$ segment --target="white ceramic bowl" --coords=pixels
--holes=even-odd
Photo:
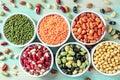
[[[73,20],[72,21],[71,26],[71,30],[73,38],[78,42],[85,45],[92,45],[96,44],[101,41],[104,37],[106,33],[106,30],[104,33],[98,41],[94,43],[85,43],[77,39],[72,30],[72,26],[74,21],[76,18],[77,17],[82,14],[85,13],[90,12],[88,13],[93,13],[97,15],[98,15],[98,16],[103,22],[106,27],[106,23],[104,19],[101,15],[96,12],[92,11],[84,11],[82,12],[81,12],[75,16]]]
[[[21,13],[14,13],[10,15],[5,19],[5,20],[2,27],[2,33],[5,40],[11,45],[15,47],[23,47],[27,45],[33,41],[35,39],[36,35],[36,27],[35,22],[31,19],[33,18],[30,18],[27,14]],[[34,26],[34,33],[32,38],[30,39],[32,40],[30,40],[26,43],[22,45],[20,45],[14,44],[7,39],[4,33],[4,26],[8,18],[12,17],[13,15],[17,15],[15,14],[20,14],[24,15],[29,18],[32,22]]]
[[[58,69],[63,75],[70,77],[77,77],[82,75],[87,71],[90,66],[91,61],[90,56],[90,54],[87,48],[81,44],[76,42],[70,42],[68,43],[67,43],[61,46],[58,50],[55,57],[55,62]],[[73,75],[69,75],[64,73],[60,68],[57,62],[57,55],[58,57],[60,50],[65,46],[70,44],[76,44],[80,46],[86,50],[88,55],[88,60],[89,62],[87,66],[83,72],[81,73],[80,73]]]
[[[54,59],[53,54],[49,47],[48,47],[41,43],[35,42],[33,43],[32,43],[23,48],[20,53],[19,60],[20,67],[22,70],[24,72],[28,75],[32,77],[42,77],[48,74],[52,68],[53,67]],[[41,75],[32,75],[26,71],[25,70],[21,63],[21,57],[24,50],[28,47],[32,45],[35,45],[33,44],[38,44],[43,46],[49,50],[51,57],[51,63],[49,69],[50,70],[48,70]]]
[[[63,44],[69,39],[70,35],[70,26],[69,22],[66,17],[65,18],[62,14],[55,12],[50,12],[50,13],[43,15],[39,20],[37,24],[37,35],[39,40],[44,44],[50,47],[57,47]],[[62,43],[54,45],[48,44],[46,43],[42,40],[41,39],[38,33],[38,30],[39,24],[44,17],[45,19],[45,17],[53,14],[56,14],[60,16],[67,22],[68,26],[68,34],[66,38]]]
[[[94,63],[93,58],[94,53],[97,47],[102,44],[108,42],[117,44],[119,44],[113,41],[104,41],[98,44],[91,50],[91,54],[92,64],[96,71],[97,71],[101,74],[107,76],[114,76],[120,74],[120,71],[117,72],[113,74],[110,74],[104,73],[97,69]]]

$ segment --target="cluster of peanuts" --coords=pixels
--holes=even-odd
[[[103,43],[98,46],[95,51],[93,56],[95,57],[93,57],[94,63],[97,69],[104,73],[111,74],[113,74],[120,70],[120,45],[119,45],[115,43],[109,42],[105,42],[107,43]]]
[[[86,43],[94,43],[98,41],[98,39],[99,41],[101,37],[104,33],[106,29],[106,27],[103,22],[97,14],[89,12],[85,12],[87,13],[83,13],[77,17],[76,18],[73,23],[72,26],[73,27],[72,30],[76,38],[80,41]]]

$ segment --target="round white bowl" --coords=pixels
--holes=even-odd
[[[69,39],[70,35],[70,26],[69,22],[66,17],[65,18],[62,14],[55,12],[51,12],[49,13],[48,13],[42,16],[39,20],[37,24],[37,35],[39,40],[44,44],[50,47],[58,47],[63,44]],[[46,18],[44,17],[48,16],[54,14],[56,14],[62,17],[62,19],[63,17],[66,22],[67,22],[68,26],[68,34],[66,38],[63,42],[59,44],[53,45],[48,44],[41,40],[40,35],[39,37],[38,30],[39,24],[43,18]]]
[[[96,71],[97,71],[101,74],[107,76],[114,76],[120,74],[120,71],[117,72],[113,74],[110,74],[104,73],[97,69],[95,65],[93,60],[93,56],[95,51],[98,46],[104,43],[109,42],[117,44],[119,44],[113,41],[104,41],[98,44],[91,50],[91,54],[92,64]]]
[[[49,47],[48,47],[41,43],[35,42],[33,43],[32,43],[23,48],[20,53],[19,60],[20,67],[22,70],[24,72],[28,75],[32,77],[42,77],[46,75],[50,72],[52,68],[54,63],[54,59],[53,54]],[[45,72],[41,75],[35,76],[37,75],[32,75],[28,72],[26,72],[21,63],[21,56],[24,50],[28,47],[32,45],[34,45],[35,44],[39,44],[43,46],[49,50],[50,51],[51,59],[51,64],[49,70]]]
[[[30,18],[27,14],[21,13],[14,13],[10,15],[5,19],[5,21],[3,23],[2,29],[2,33],[5,40],[11,45],[15,47],[23,47],[27,45],[33,41],[35,39],[36,35],[36,27],[35,22],[31,19],[33,18]],[[32,22],[34,26],[34,33],[32,38],[30,39],[32,40],[30,40],[26,43],[24,45],[20,45],[14,44],[8,40],[4,34],[4,26],[8,18],[9,18],[14,15],[17,15],[15,14],[20,14],[24,15],[29,18]]]
[[[101,15],[96,12],[92,11],[82,11],[84,12],[80,12],[80,13],[76,15],[72,21],[71,26],[71,30],[73,38],[78,42],[85,45],[92,45],[96,44],[101,41],[104,37],[106,33],[106,30],[104,33],[98,41],[94,43],[85,43],[77,39],[72,30],[72,25],[74,21],[76,18],[77,17],[83,13],[88,13],[86,12],[97,14],[99,18],[103,21],[103,22],[106,27],[106,23],[104,19]]]
[[[67,43],[61,46],[58,50],[55,57],[55,62],[58,69],[63,75],[70,77],[77,77],[82,75],[87,71],[90,66],[91,61],[90,57],[91,59],[90,54],[87,48],[81,44],[76,42],[70,42],[68,43]],[[65,46],[70,44],[75,44],[79,45],[87,51],[88,56],[89,60],[88,58],[89,63],[85,70],[81,73],[79,73],[75,75],[70,75],[66,74],[60,69],[58,64],[56,60],[57,60],[57,55],[58,57],[60,50]]]

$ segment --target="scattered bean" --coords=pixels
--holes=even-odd
[[[0,45],[5,46],[9,44],[6,42],[2,42]]]
[[[19,70],[14,70],[13,73],[16,77],[17,76],[19,72]]]
[[[57,4],[61,5],[59,4],[61,4],[61,0],[56,0]]]
[[[60,10],[65,13],[66,12],[65,7],[61,6],[60,5]]]
[[[75,5],[78,9],[79,5],[79,4],[75,3]]]
[[[104,14],[105,12],[105,10],[104,9],[100,9],[100,12]]]
[[[93,72],[93,66],[90,66],[88,70],[91,72],[92,70]]]
[[[17,7],[16,4],[12,3],[11,2],[12,7],[16,8]]]
[[[10,0],[11,4],[12,3],[16,2],[14,0]]]
[[[93,6],[93,4],[92,3],[88,3],[86,6],[86,8],[92,8]]]
[[[67,13],[68,18],[70,19],[74,18],[73,17],[71,13]]]
[[[17,58],[20,56],[16,55],[14,57],[15,59],[19,59]]]
[[[105,10],[105,12],[111,12],[112,10],[112,8],[108,7],[106,7]]]
[[[114,29],[113,28],[110,34],[112,35],[116,34],[116,30]]]
[[[39,7],[36,8],[36,13],[39,14],[40,14],[41,10],[41,8]]]
[[[2,61],[6,59],[6,57],[4,56],[0,56],[0,60]]]
[[[12,64],[12,69],[16,69],[17,67],[17,65],[15,63],[13,66]]]
[[[104,0],[104,2],[105,4],[110,5],[112,3],[108,0]]]
[[[118,39],[119,35],[117,34],[116,34],[111,37],[114,39]]]
[[[58,9],[58,5],[57,4],[53,4],[54,9]]]
[[[24,1],[20,1],[21,6],[22,5],[26,5],[26,2]]]
[[[111,27],[110,25],[108,28],[108,33],[112,33],[111,32],[113,29],[112,25]]]
[[[8,77],[9,75],[9,73],[5,71],[3,71],[0,73],[4,76]]]
[[[86,79],[87,80],[91,80],[88,76]]]
[[[68,12],[69,12],[69,7],[67,6],[65,6],[65,11]]]
[[[28,9],[32,9],[33,7],[31,3],[27,2],[26,5]]]
[[[52,69],[51,72],[53,74],[57,74],[57,70],[56,69]]]
[[[2,11],[0,11],[0,16],[4,16],[6,14]]]
[[[15,55],[13,53],[9,53],[8,56],[10,58],[11,58]]]
[[[109,24],[112,25],[116,25],[116,21],[110,21]]]
[[[118,15],[117,14],[116,12],[112,12],[110,16],[113,18],[114,18]]]
[[[51,5],[49,3],[47,6],[48,9],[51,9]]]
[[[108,17],[104,17],[105,21],[108,21],[110,19]]]
[[[73,2],[77,2],[77,0],[73,0]]]
[[[8,69],[8,65],[6,64],[5,63],[2,67],[2,71],[7,71]]]
[[[7,50],[6,48],[4,52],[7,54],[9,54],[10,53],[10,49],[8,47]]]
[[[78,13],[77,7],[75,5],[73,8],[73,12],[76,13]]]
[[[1,55],[4,53],[0,52],[0,56]]]
[[[5,11],[9,11],[9,8],[4,5],[3,8]]]

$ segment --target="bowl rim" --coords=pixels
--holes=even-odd
[[[63,15],[57,12],[50,12],[46,14],[45,14],[41,17],[37,23],[37,36],[39,40],[40,41],[44,44],[50,47],[58,47],[65,43],[69,38],[70,36],[70,30],[71,32],[70,28],[70,24],[66,17]],[[43,19],[47,16],[52,15],[54,14],[61,16],[67,23],[68,27],[68,33],[66,39],[61,43],[54,45],[48,44],[46,43],[42,40],[41,39],[38,32],[39,25],[42,20]]]
[[[94,53],[96,48],[100,45],[104,43],[108,42],[120,45],[116,42],[112,41],[104,41],[99,43],[94,47],[93,48],[91,51],[91,60],[92,64],[96,71],[103,75],[108,76],[114,76],[119,74],[120,72],[120,71],[115,72],[117,73],[111,74],[104,73],[97,69],[94,63],[93,58]]]
[[[87,12],[96,14],[102,21],[104,24],[106,28],[106,23],[103,17],[98,13],[94,11],[86,10],[88,11],[83,11],[77,14],[73,19],[71,25],[71,32],[74,39],[78,42],[85,45],[92,45],[96,44],[101,41],[104,37],[106,33],[106,29],[104,32],[101,37],[97,42],[93,43],[85,43],[81,41],[78,40],[75,36],[72,29],[74,27],[72,25],[74,21],[76,18],[77,17],[83,13],[87,13]]]
[[[91,59],[90,54],[87,48],[83,45],[77,42],[69,42],[65,44],[60,47],[57,51],[55,57],[55,63],[59,71],[64,75],[68,77],[77,77],[83,75],[86,71],[87,73],[87,71],[89,68],[91,63]],[[70,75],[66,74],[63,72],[62,71],[59,67],[57,63],[57,57],[60,51],[64,46],[69,45],[70,44],[76,44],[80,46],[86,50],[88,55],[89,60],[88,58],[89,62],[89,64],[88,65],[82,73],[79,73],[75,75]]]
[[[2,31],[3,37],[5,40],[6,41],[11,45],[15,47],[23,47],[27,45],[33,41],[35,39],[36,35],[36,25],[34,21],[31,17],[24,13],[18,12],[17,13],[13,13],[7,16],[2,25]],[[34,33],[31,39],[26,43],[22,45],[18,45],[13,43],[8,40],[4,34],[4,26],[6,22],[8,19],[9,18],[15,15],[18,15],[16,14],[20,14],[25,16],[31,20],[34,26]]]
[[[51,70],[53,66],[54,62],[54,58],[53,53],[50,48],[43,44],[38,42],[34,42],[24,47],[21,51],[19,57],[19,63],[20,67],[24,73],[25,73],[29,76],[34,77],[42,77],[48,74]],[[50,51],[51,59],[51,64],[49,70],[48,70],[41,75],[37,75],[39,76],[29,74],[29,72],[25,71],[21,63],[21,56],[23,51],[28,47],[32,45],[35,45],[33,44],[38,44],[43,46],[49,50]]]

